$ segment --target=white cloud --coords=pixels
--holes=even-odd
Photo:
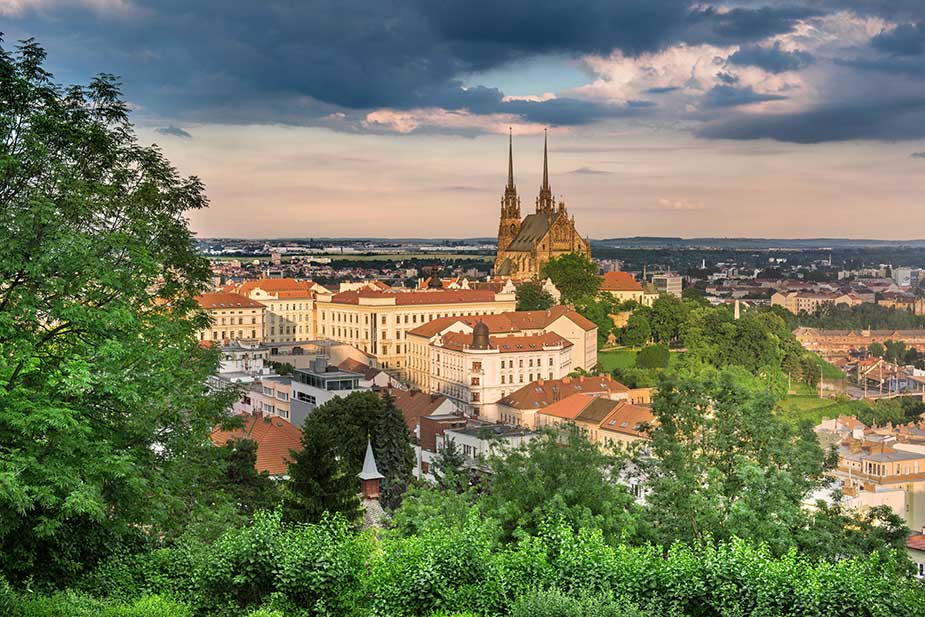
[[[698,211],[706,209],[702,203],[688,201],[682,199],[678,200],[674,200],[663,198],[659,198],[656,202],[656,209],[668,211]]]

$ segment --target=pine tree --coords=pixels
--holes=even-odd
[[[289,467],[290,478],[284,502],[284,512],[288,520],[302,522],[318,522],[325,513],[341,513],[349,520],[359,519],[358,481],[352,468],[347,468],[344,457],[340,456],[336,428],[316,422],[308,422],[303,433],[302,441],[303,451],[291,454],[293,461]]]
[[[382,488],[382,500],[386,507],[394,508],[400,505],[400,499],[412,477],[415,460],[414,452],[410,444],[410,435],[404,417],[395,405],[394,398],[387,391],[380,402],[370,433],[376,458],[380,471],[385,477]]]

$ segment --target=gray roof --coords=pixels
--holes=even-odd
[[[541,240],[546,234],[551,224],[555,217],[553,214],[541,213],[535,213],[527,216],[523,221],[517,235],[508,247],[507,251],[520,251],[527,252],[532,250],[537,242]]]
[[[371,441],[368,442],[363,467],[358,476],[361,480],[382,479],[385,477],[378,471],[371,446]]]

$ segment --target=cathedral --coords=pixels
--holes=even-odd
[[[509,155],[508,178],[501,204],[497,254],[493,270],[496,275],[522,279],[538,277],[543,264],[551,258],[574,252],[578,252],[590,257],[590,240],[582,238],[576,230],[574,217],[569,217],[564,201],[555,202],[549,182],[546,139],[544,135],[543,181],[536,202],[536,211],[521,220],[520,202],[514,182],[513,169],[512,136],[509,141]]]

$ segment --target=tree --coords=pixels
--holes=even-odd
[[[580,298],[593,297],[598,294],[601,280],[597,266],[590,258],[580,253],[569,253],[548,260],[541,268],[541,279],[549,278],[560,292],[562,303],[576,303]]]
[[[516,310],[520,311],[547,310],[556,303],[552,295],[542,287],[540,283],[536,281],[528,281],[519,285],[516,290],[516,299],[517,301]]]
[[[199,347],[195,334],[208,324],[194,297],[209,283],[209,264],[197,251],[186,218],[188,212],[208,205],[199,179],[181,177],[156,148],[139,146],[114,77],[102,74],[85,87],[61,88],[43,68],[45,51],[28,40],[13,53],[0,48],[0,200],[4,218],[0,230],[0,487],[0,571],[14,581],[28,576],[65,584],[118,546],[158,540],[166,526],[175,524],[183,504],[170,491],[172,473],[187,468],[208,445],[208,432],[224,414],[228,397],[208,394],[202,385],[218,364],[218,353]]]
[[[885,352],[883,356],[887,361],[896,364],[900,364],[905,360],[906,352],[906,345],[904,341],[897,341],[887,340],[884,344]]]
[[[632,497],[623,486],[613,482],[612,476],[619,472],[621,461],[606,453],[585,438],[577,428],[573,426],[558,433],[544,433],[518,448],[493,455],[488,462],[491,469],[486,493],[480,501],[486,516],[499,520],[504,538],[511,539],[525,534],[536,535],[547,520],[561,518],[576,528],[601,530],[606,538],[614,542],[623,536],[632,537],[639,533],[638,509]]]
[[[289,468],[289,480],[286,487],[284,510],[287,520],[312,523],[321,521],[326,513],[340,513],[350,521],[356,521],[360,515],[358,495],[359,482],[356,476],[360,468],[354,469],[346,457],[339,456],[339,436],[335,427],[317,423],[308,430],[303,431],[302,452],[292,452]]]
[[[885,351],[884,346],[880,343],[875,341],[869,344],[868,348],[868,352],[873,356],[880,358],[884,357]]]
[[[637,308],[630,316],[621,337],[621,341],[624,345],[632,347],[640,347],[649,341],[652,336],[650,323],[647,317],[647,312]]]
[[[227,491],[238,509],[244,513],[249,514],[259,510],[273,510],[280,498],[277,483],[265,472],[256,471],[257,443],[248,438],[232,439],[216,450],[224,469],[220,484],[215,488]]]
[[[688,307],[679,299],[671,295],[662,295],[653,304],[650,309],[649,319],[652,330],[653,340],[656,342],[669,344],[679,339],[682,326],[688,317]]]
[[[444,489],[451,489],[461,493],[467,487],[467,475],[464,468],[465,458],[454,439],[445,439],[443,447],[439,449],[430,466],[431,472],[439,486]]]
[[[606,342],[610,333],[614,330],[614,323],[610,316],[614,312],[612,299],[609,295],[605,294],[596,297],[588,296],[579,299],[575,304],[576,311],[583,316],[597,325],[598,329],[597,333],[599,345]]]
[[[353,493],[359,491],[359,481],[356,476],[362,467],[368,440],[371,440],[379,472],[384,476],[381,499],[384,505],[394,507],[403,491],[412,478],[414,455],[407,426],[401,413],[394,405],[394,399],[387,394],[383,398],[374,392],[355,392],[346,397],[335,398],[312,411],[303,427],[302,446],[309,454],[298,455],[290,466],[291,483],[290,488],[292,506],[287,514],[292,520],[314,521],[324,510],[322,501],[313,499],[314,483],[322,487],[333,487],[328,492],[338,497],[343,484],[351,484]],[[344,503],[339,497],[332,502],[339,507]],[[318,462],[318,456],[328,459],[322,464]],[[309,481],[296,481],[298,477]]]
[[[737,536],[757,543],[766,542],[779,554],[796,544],[795,534],[806,526],[808,519],[801,502],[805,494],[821,481],[825,457],[810,426],[796,431],[773,415],[774,399],[768,394],[746,390],[736,372],[726,371],[701,381],[690,379],[665,381],[660,387],[652,408],[657,424],[652,433],[652,458],[641,458],[638,462],[648,487],[647,512],[663,543],[701,541],[710,537],[720,540]]]
[[[668,367],[670,353],[666,344],[656,344],[654,345],[648,345],[640,350],[636,357],[636,365],[638,368],[649,369],[659,368],[663,369]]]

